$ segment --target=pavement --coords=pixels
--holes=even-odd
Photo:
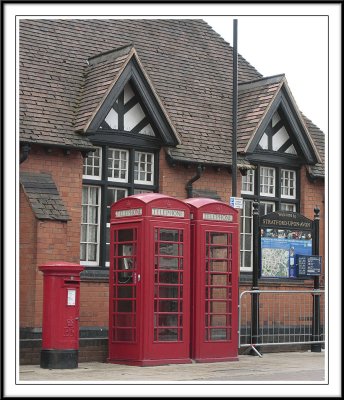
[[[231,383],[236,382],[269,382],[326,383],[325,362],[325,352],[316,352],[306,351],[302,352],[265,353],[262,357],[243,354],[239,356],[239,361],[206,363],[174,364],[158,366],[147,366],[143,367],[95,362],[79,363],[78,368],[70,369],[43,369],[38,365],[22,365],[19,369],[19,383],[39,382],[53,383],[57,382],[72,383],[94,382],[99,383],[124,383],[129,381],[153,383],[188,382],[194,383],[211,382]]]

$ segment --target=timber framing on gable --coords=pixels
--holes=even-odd
[[[296,165],[304,164],[313,165],[321,161],[320,157],[313,142],[305,124],[302,119],[295,103],[287,86],[284,76],[270,104],[267,106],[264,114],[256,128],[254,133],[248,142],[244,151],[248,160],[252,162],[259,162],[267,159],[267,155],[271,162],[278,164],[282,164],[286,162]],[[287,141],[278,149],[273,149],[272,143],[273,137],[283,126],[289,137]],[[276,125],[272,126],[272,119],[277,112],[280,115],[281,119]],[[264,134],[268,142],[266,148],[262,150],[261,142]],[[293,151],[287,152],[293,145]]]
[[[155,136],[157,136],[163,146],[175,146],[180,143],[178,136],[175,129],[169,119],[167,113],[157,95],[134,49],[131,49],[124,63],[124,65],[117,76],[113,78],[113,82],[97,107],[91,118],[86,125],[84,131],[88,134],[95,135],[97,131],[98,133],[104,129],[98,130],[117,100],[123,95],[124,88],[129,82],[141,107],[147,115],[147,122],[151,123]],[[124,126],[121,122],[117,131],[121,134],[125,134]],[[141,127],[136,127],[132,133],[138,133],[137,130]],[[104,62],[103,54],[100,58],[100,62]],[[91,66],[95,65],[94,58]]]

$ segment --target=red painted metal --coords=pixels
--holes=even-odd
[[[238,284],[239,262],[239,238],[238,211],[225,203],[211,199],[201,198],[192,198],[184,201],[190,206],[191,218],[191,260],[192,270],[191,274],[192,284],[191,294],[192,298],[191,337],[191,358],[198,362],[234,361],[238,360]]]
[[[109,350],[108,361],[112,363],[135,365],[153,365],[190,362],[190,214],[188,205],[181,201],[161,194],[150,193],[131,196],[120,200],[111,206],[110,238],[109,316]]]
[[[43,309],[42,332],[42,350],[77,350],[79,347],[79,321],[80,299],[80,272],[85,268],[78,264],[63,262],[52,262],[39,266],[39,270],[43,272]]]

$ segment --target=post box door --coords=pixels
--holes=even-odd
[[[140,284],[141,276],[139,243],[140,231],[140,224],[121,224],[111,226],[111,232],[113,243],[110,250],[110,328],[109,336],[110,338],[109,349],[109,353],[110,359],[128,360],[138,358],[140,349],[139,326],[139,308]]]
[[[63,340],[61,337],[61,344],[64,344],[67,348],[74,349],[78,349],[79,331],[79,289],[80,281],[66,280],[64,282],[63,317]]]

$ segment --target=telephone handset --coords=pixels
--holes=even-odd
[[[122,265],[122,269],[126,271],[134,269],[133,268],[133,257],[129,257],[133,255],[133,246],[131,245],[123,245],[122,250],[123,248],[123,256],[129,258],[124,258],[122,259],[123,263]],[[123,280],[119,279],[119,283],[128,283],[131,279],[134,273],[130,272],[121,272],[120,274],[120,278],[124,278]]]

